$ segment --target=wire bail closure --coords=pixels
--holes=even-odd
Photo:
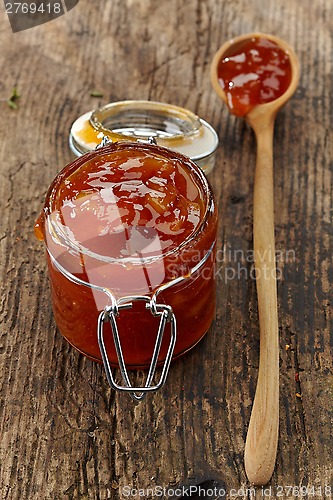
[[[112,139],[107,136],[103,134],[101,141],[95,148],[95,150],[98,150],[103,148],[104,147],[113,143]],[[137,142],[146,144],[157,145],[157,142],[154,136],[150,136],[146,139],[138,139]],[[124,140],[126,140],[125,137]]]
[[[108,382],[113,389],[125,392],[129,392],[131,397],[137,401],[141,401],[147,393],[156,391],[162,387],[166,381],[176,341],[177,332],[176,319],[171,307],[164,304],[157,304],[154,296],[151,298],[147,296],[131,296],[120,299],[118,303],[114,302],[112,306],[108,306],[99,314],[97,332],[98,342]],[[132,386],[128,374],[122,350],[116,318],[121,310],[126,309],[132,309],[134,301],[142,301],[146,302],[146,307],[154,317],[160,317],[160,321],[159,325],[153,353],[146,381],[143,387]],[[124,385],[117,384],[113,376],[104,341],[104,324],[110,320],[111,329],[120,370]],[[171,329],[171,333],[169,345],[159,381],[154,385],[152,385],[156,371],[157,364],[165,329],[167,323],[170,323]]]
[[[160,389],[165,383],[169,370],[176,341],[177,333],[176,318],[170,305],[160,304],[156,303],[157,295],[164,289],[169,288],[170,285],[177,283],[184,278],[174,280],[173,283],[168,283],[155,292],[152,297],[141,295],[130,296],[119,299],[118,302],[112,296],[112,305],[107,307],[99,314],[98,321],[97,332],[98,342],[108,382],[112,389],[129,393],[132,398],[137,401],[141,401],[148,392],[154,392]],[[146,302],[146,307],[154,317],[160,317],[160,321],[151,362],[145,384],[143,387],[132,386],[128,373],[122,350],[116,318],[121,310],[126,309],[132,309],[134,301],[142,301]],[[117,384],[114,378],[107,354],[104,339],[104,324],[109,321],[111,329],[119,366],[124,385]],[[170,341],[159,381],[154,385],[152,385],[156,371],[161,346],[165,329],[167,323],[170,323],[171,329],[171,334]],[[103,134],[100,144],[97,145],[95,149],[100,149],[112,143],[112,139]],[[138,142],[152,144],[157,144],[155,136],[151,136],[146,139],[139,139]],[[191,274],[197,270],[194,268]]]
[[[114,298],[111,306],[108,306],[99,314],[97,331],[98,341],[104,367],[109,385],[114,389],[120,391],[129,392],[131,397],[137,401],[141,401],[145,396],[147,392],[154,392],[161,388],[165,383],[168,373],[176,341],[176,319],[171,307],[163,304],[156,304],[156,295],[152,298],[145,296],[133,296],[120,299],[118,304]],[[131,309],[134,301],[146,301],[146,308],[151,311],[152,315],[156,317],[160,316],[160,321],[152,358],[144,387],[134,387],[131,385],[122,350],[116,318],[119,314],[119,311],[125,309]],[[115,382],[105,346],[103,327],[107,321],[110,321],[112,334],[120,370],[124,385],[120,385]],[[157,363],[167,321],[171,323],[171,338],[159,381],[156,385],[152,385],[156,371]],[[103,134],[100,144],[97,145],[95,149],[100,149],[112,143],[112,139]],[[155,137],[151,136],[144,140],[137,140],[139,142],[157,145]]]
[[[95,150],[101,149],[102,148],[113,143],[112,139],[103,134],[102,139],[101,137],[101,141],[95,148]]]

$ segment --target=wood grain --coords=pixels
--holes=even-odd
[[[292,44],[301,62],[301,82],[294,97],[277,118],[274,143],[276,246],[280,251],[278,293],[280,336],[280,431],[277,464],[271,483],[273,490],[278,485],[333,486],[332,402],[333,398],[332,241],[332,62],[332,3],[328,0],[293,2],[289,0],[206,0],[159,0],[80,0],[78,6],[55,21],[12,35],[3,7],[0,11],[0,97],[7,97],[15,84],[22,94],[17,111],[0,102],[0,216],[1,319],[0,346],[0,497],[7,500],[110,499],[125,498],[123,487],[143,488],[159,486],[192,485],[211,480],[228,491],[248,487],[243,462],[244,443],[252,405],[258,368],[259,338],[255,284],[250,275],[252,263],[240,258],[241,253],[249,258],[252,247],[252,199],[255,146],[253,134],[244,123],[230,116],[210,87],[209,68],[212,55],[227,38],[250,31],[272,32]],[[108,387],[102,367],[83,358],[62,339],[53,321],[43,247],[34,238],[32,229],[48,186],[58,170],[72,159],[68,146],[68,133],[71,123],[80,114],[105,102],[122,99],[151,99],[169,102],[191,109],[216,127],[221,141],[215,171],[210,175],[220,209],[219,250],[224,249],[224,262],[217,263],[218,301],[216,320],[208,335],[193,351],[173,365],[165,389],[136,406],[126,395],[114,394]],[[102,100],[89,96],[94,88],[104,93]],[[230,277],[239,264],[239,279]],[[255,498],[249,493],[232,498]]]

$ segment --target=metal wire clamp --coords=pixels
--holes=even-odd
[[[107,306],[99,315],[97,333],[99,346],[108,382],[113,389],[128,392],[134,400],[140,401],[145,397],[146,393],[156,391],[162,387],[166,381],[176,341],[176,319],[171,307],[163,304],[157,304],[154,298],[146,296],[130,296],[119,300],[111,306]],[[146,302],[146,309],[150,310],[151,314],[156,317],[160,317],[160,321],[151,362],[144,387],[136,387],[131,384],[122,351],[116,318],[119,314],[119,310],[132,308],[134,301],[142,301]],[[110,320],[112,334],[120,370],[124,385],[117,384],[113,376],[112,370],[109,362],[104,340],[103,324]],[[156,371],[157,363],[165,329],[167,323],[170,323],[171,331],[170,341],[160,377],[156,385],[152,385]]]

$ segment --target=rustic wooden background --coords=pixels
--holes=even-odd
[[[0,8],[0,98],[7,98],[15,85],[21,94],[16,111],[0,101],[0,257],[1,261],[0,406],[0,498],[9,500],[108,499],[125,498],[123,487],[140,488],[203,484],[224,487],[232,495],[231,489],[242,489],[231,498],[252,498],[244,471],[243,449],[257,377],[259,344],[255,282],[246,276],[252,265],[234,258],[234,250],[249,251],[252,247],[252,196],[255,144],[253,134],[242,121],[230,116],[211,89],[209,72],[212,55],[227,38],[251,31],[269,32],[285,38],[298,53],[303,74],[296,95],[277,118],[275,140],[275,195],[277,248],[285,258],[278,263],[283,275],[278,283],[280,328],[281,404],[279,448],[271,498],[277,498],[277,486],[301,485],[315,488],[315,497],[332,498],[325,486],[333,485],[333,382],[332,359],[333,337],[332,312],[332,142],[333,8],[331,0],[82,0],[71,12],[47,24],[13,34],[2,4]],[[127,395],[116,394],[109,389],[102,367],[82,357],[61,338],[52,316],[43,246],[34,239],[33,226],[48,186],[59,169],[74,158],[68,148],[68,130],[77,116],[103,103],[124,99],[149,99],[166,101],[189,108],[211,123],[219,132],[220,142],[216,167],[211,179],[220,207],[219,247],[231,252],[219,266],[217,319],[205,339],[188,355],[173,365],[167,384],[161,392],[136,405]],[[239,279],[227,279],[239,263],[244,266]],[[104,94],[100,99],[90,96],[94,88]],[[283,494],[282,498],[296,498],[296,494]],[[259,489],[255,496],[263,498]]]

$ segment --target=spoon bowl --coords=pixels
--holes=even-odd
[[[224,43],[214,55],[211,66],[211,80],[213,88],[219,97],[227,104],[228,104],[227,96],[219,81],[218,74],[218,66],[220,61],[229,50],[231,47],[235,47],[239,44],[253,38],[260,38],[270,40],[279,46],[289,57],[292,72],[291,73],[291,80],[287,90],[279,97],[272,101],[257,105],[246,115],[243,118],[251,124],[251,122],[264,114],[271,114],[275,117],[280,108],[292,97],[298,85],[300,73],[299,65],[297,57],[292,47],[283,40],[273,35],[257,32],[253,32],[236,37]]]
[[[253,38],[265,38],[275,43],[288,55],[291,71],[291,79],[285,92],[274,100],[256,105],[243,117],[255,132],[257,144],[257,154],[254,183],[253,214],[253,238],[259,318],[260,340],[260,350],[259,369],[257,385],[245,446],[244,460],[246,473],[250,482],[256,485],[265,485],[271,478],[275,465],[277,451],[279,422],[279,345],[277,303],[274,222],[273,153],[273,143],[274,123],[277,112],[288,101],[295,91],[299,80],[299,67],[296,55],[288,44],[275,36],[261,33],[250,33],[233,39],[227,42],[218,50],[213,59],[211,69],[211,78],[213,87],[222,100],[228,105],[227,96],[220,83],[218,76],[218,64],[229,52],[230,48]]]

